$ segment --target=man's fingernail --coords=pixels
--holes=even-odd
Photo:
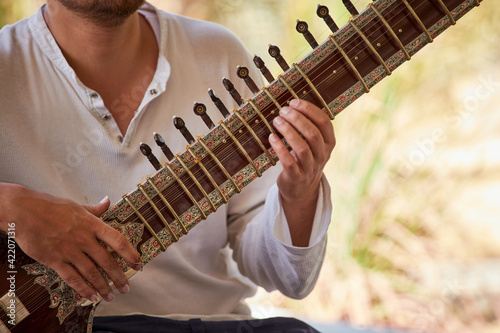
[[[285,115],[289,113],[290,109],[287,107],[285,107],[280,110],[280,114]]]
[[[298,106],[300,102],[298,99],[295,99],[291,100],[289,104],[290,106],[290,107],[294,108],[298,107]]]
[[[102,204],[108,200],[108,196],[104,197],[100,202],[100,204]]]
[[[277,125],[282,125],[284,122],[284,120],[280,117],[279,116],[275,118],[274,121]]]
[[[130,288],[128,284],[124,286],[120,289],[120,291],[123,295],[124,294],[128,293],[130,290]]]
[[[113,292],[111,292],[107,295],[106,299],[108,302],[112,302],[110,301],[114,300],[115,296]]]
[[[135,264],[131,264],[130,267],[135,270],[138,271],[142,270],[143,268],[143,266],[142,261],[141,263]]]
[[[269,137],[269,141],[274,142],[276,142],[278,139],[277,135],[273,134],[272,133]]]
[[[96,302],[98,301],[98,296],[94,294],[94,296],[93,294],[90,298],[90,301],[95,303]]]

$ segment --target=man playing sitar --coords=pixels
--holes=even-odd
[[[323,260],[331,208],[329,187],[322,174],[335,144],[334,130],[327,114],[305,98],[279,99],[281,109],[267,113],[266,108],[276,108],[269,95],[262,102],[250,122],[243,111],[211,131],[214,141],[199,141],[191,151],[193,158],[178,157],[155,176],[143,178],[153,170],[138,148],[142,142],[151,141],[153,132],[161,133],[174,152],[183,152],[185,143],[170,121],[175,114],[183,117],[193,134],[207,133],[206,125],[190,111],[193,101],[207,99],[206,88],[222,91],[221,76],[227,76],[241,93],[250,95],[243,81],[235,75],[237,65],[246,66],[259,86],[263,86],[249,56],[236,37],[222,27],[156,10],[142,0],[50,0],[33,16],[0,30],[0,143],[0,228],[6,232],[11,224],[15,225],[15,242],[35,263],[18,263],[17,272],[37,280],[18,286],[15,302],[30,315],[18,316],[15,327],[3,321],[0,332],[23,329],[51,320],[64,327],[78,307],[105,300],[97,308],[94,330],[125,332],[165,331],[162,327],[205,327],[206,332],[234,331],[247,325],[265,333],[274,327],[313,330],[292,318],[253,322],[243,299],[255,293],[256,284],[298,299],[306,296],[313,288]],[[238,107],[227,93],[219,97],[226,106]],[[127,277],[150,261],[143,271],[129,281]],[[259,126],[254,134],[241,134],[248,126]],[[56,312],[45,315],[33,315],[42,308]],[[280,158],[280,165],[262,173]],[[241,194],[222,204],[245,186]],[[201,224],[181,238],[197,222]],[[261,174],[263,179],[247,184]],[[165,253],[157,254],[176,241]],[[110,209],[110,200],[119,203]],[[75,291],[68,294],[66,284]]]

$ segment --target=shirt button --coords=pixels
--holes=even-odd
[[[92,97],[90,98],[98,98],[99,95],[95,92],[92,92],[90,96]]]
[[[102,116],[102,119],[105,120],[105,121],[110,119],[111,117],[111,115],[110,114],[106,114]]]
[[[123,136],[119,135],[121,136],[118,136],[118,140],[121,144],[123,141]]]
[[[151,95],[155,95],[159,92],[155,89],[151,89],[150,92]]]

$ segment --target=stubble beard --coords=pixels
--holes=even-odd
[[[69,10],[73,12],[77,15],[86,19],[102,27],[116,27],[121,25],[146,2],[144,0],[56,0]]]

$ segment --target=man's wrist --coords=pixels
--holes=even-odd
[[[320,180],[310,186],[309,186],[307,191],[301,191],[300,196],[294,197],[287,195],[287,193],[283,193],[280,188],[279,191],[282,203],[290,206],[307,207],[311,204],[315,204],[317,202],[321,180]]]
[[[293,199],[287,198],[280,194],[283,209],[287,222],[293,246],[304,247],[308,246],[314,220],[319,192],[319,185],[317,189],[313,194],[306,194],[299,198],[298,199],[294,198]]]

